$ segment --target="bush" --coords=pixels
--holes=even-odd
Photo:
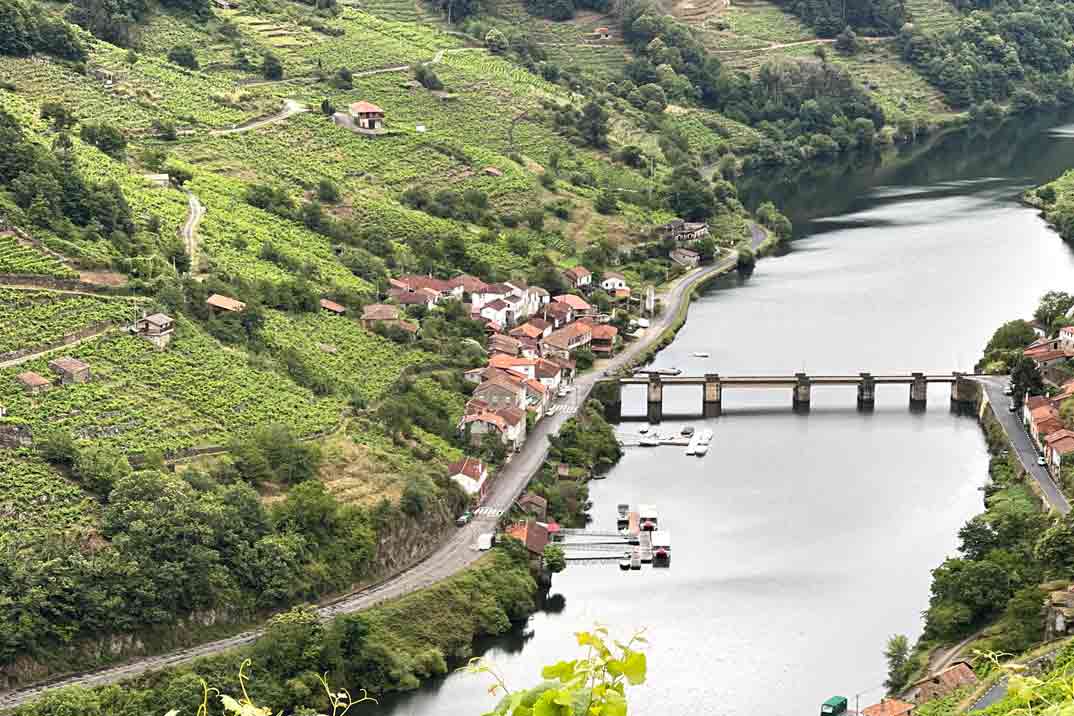
[[[262,67],[262,73],[265,78],[271,80],[278,80],[283,78],[284,72],[283,66],[280,60],[275,54],[268,52],[263,56]]]
[[[174,64],[183,67],[195,70],[199,68],[199,64],[196,58],[193,48],[189,45],[183,44],[172,48],[167,54],[167,59]]]
[[[125,136],[118,128],[103,122],[83,124],[80,134],[82,140],[96,147],[108,155],[118,158],[123,156],[127,144]]]

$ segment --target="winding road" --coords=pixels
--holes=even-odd
[[[282,111],[268,117],[245,124],[227,128],[211,130],[209,133],[214,136],[245,133],[269,125],[284,121],[295,115],[308,112],[309,108],[294,100],[286,99]]]
[[[575,413],[601,377],[601,373],[595,370],[576,378],[572,401],[553,416],[546,417],[531,431],[521,451],[515,454],[499,473],[484,507],[471,523],[451,534],[440,548],[413,566],[379,583],[320,605],[317,610],[323,618],[363,610],[389,599],[400,597],[438,582],[464,569],[480,558],[481,554],[474,546],[479,535],[494,530],[502,515],[520,495],[546,458],[549,448],[548,436],[556,434],[564,422]],[[22,689],[0,693],[0,709],[10,709],[37,698],[48,690],[71,686],[93,687],[112,683],[150,671],[171,667],[252,643],[264,633],[258,628],[223,639],[157,656],[148,657],[94,672],[72,675]],[[662,295],[665,311],[653,320],[645,335],[607,363],[603,370],[610,372],[625,368],[657,342],[673,324],[680,309],[689,300],[693,287],[716,274],[733,270],[737,261],[735,254],[728,252],[715,264],[699,269],[680,278]]]

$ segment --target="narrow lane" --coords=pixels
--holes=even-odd
[[[1027,473],[1036,481],[1050,508],[1064,515],[1070,513],[1070,504],[1045,467],[1037,464],[1038,453],[1035,446],[1022,425],[1020,411],[1013,413],[1008,411],[1007,406],[1011,399],[1002,392],[1008,380],[1006,376],[976,378],[987,392],[989,401],[992,405],[994,414],[1006,433],[1009,441]]]
[[[386,600],[400,597],[440,581],[466,568],[482,555],[475,547],[479,534],[494,530],[501,515],[480,515],[470,523],[452,534],[438,550],[408,569],[379,583],[340,598],[322,603],[317,612],[324,618],[362,610]],[[0,709],[14,708],[38,697],[48,690],[76,685],[86,687],[106,685],[150,671],[175,666],[252,643],[263,634],[263,628],[259,628],[223,639],[93,672],[68,676],[22,689],[0,693]],[[600,372],[594,370],[576,379],[574,386],[578,400],[557,414],[541,421],[530,434],[523,447],[499,473],[487,505],[507,509],[521,493],[545,460],[549,448],[548,435],[556,433],[564,422],[575,413],[601,377]],[[728,253],[718,262],[680,278],[663,297],[665,311],[654,319],[646,335],[609,361],[605,371],[613,371],[626,366],[655,343],[672,324],[684,302],[688,301],[693,287],[714,275],[734,269],[737,260],[734,253]]]

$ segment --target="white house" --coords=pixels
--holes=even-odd
[[[617,272],[607,271],[602,275],[601,285],[602,289],[609,293],[613,293],[617,291],[627,289],[628,285],[623,274]]]
[[[513,314],[511,305],[501,298],[497,298],[480,307],[479,314],[481,317],[494,322],[501,326],[507,326]]]
[[[448,466],[449,478],[461,487],[466,494],[476,497],[479,503],[484,499],[488,486],[488,470],[482,461],[469,457],[464,457],[463,459],[455,462]]]

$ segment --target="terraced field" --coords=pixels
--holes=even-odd
[[[79,487],[65,478],[37,457],[25,450],[0,450],[0,550],[13,543],[32,544],[46,535],[60,533],[72,527],[88,528],[93,525],[99,505]]]
[[[266,341],[273,350],[291,349],[295,351],[312,370],[331,379],[333,384],[346,387],[346,393],[357,393],[369,403],[380,399],[406,368],[431,362],[435,357],[422,351],[407,349],[364,329],[355,321],[348,318],[321,313],[293,318],[278,312],[269,312],[264,333]]]
[[[90,383],[54,387],[39,396],[26,395],[13,377],[26,369],[48,376],[47,360],[32,361],[15,368],[0,370],[0,404],[6,405],[9,420],[22,421],[37,433],[56,428],[68,430],[80,441],[111,444],[128,453],[139,453],[151,448],[170,452],[192,447],[224,444],[233,436],[245,434],[262,423],[282,422],[292,426],[301,436],[321,432],[336,426],[343,406],[338,398],[314,398],[311,393],[273,371],[247,366],[241,355],[226,349],[184,319],[180,319],[175,338],[166,351],[158,351],[147,340],[127,335],[114,335],[73,347],[69,354],[89,364],[94,376]]]
[[[0,273],[6,273],[40,275],[68,278],[77,276],[76,272],[53,257],[39,251],[31,246],[20,243],[17,237],[11,233],[0,232]]]
[[[938,32],[952,29],[960,16],[949,0],[906,0],[905,5],[911,21],[922,25]]]
[[[702,15],[685,15],[680,18],[699,27],[706,45],[711,49],[722,52],[763,49],[772,45],[817,39],[812,30],[793,15],[782,10],[774,4],[760,0],[749,0],[745,2],[734,2],[717,12],[708,10]]]
[[[0,354],[22,348],[43,345],[90,326],[103,323],[112,323],[118,325],[130,322],[140,314],[143,301],[124,298],[110,298],[68,294],[46,291],[30,291],[0,288],[0,304],[4,308],[0,316]]]

